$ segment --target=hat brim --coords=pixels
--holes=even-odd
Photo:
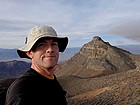
[[[24,47],[17,49],[17,52],[20,58],[29,58],[30,59],[26,54],[27,51],[30,51],[33,46],[40,38],[38,38],[38,39],[31,43],[27,44],[24,45]],[[57,43],[58,41],[59,52],[64,52],[67,46],[68,42],[68,38],[66,37],[49,37],[49,38],[56,39]],[[40,37],[42,38],[46,38],[48,37]]]

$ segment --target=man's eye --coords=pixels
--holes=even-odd
[[[55,43],[52,43],[53,46],[57,46],[59,44]]]
[[[40,45],[39,43],[37,47],[42,47],[46,45],[44,43],[40,43]]]

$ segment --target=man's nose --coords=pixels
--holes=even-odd
[[[52,46],[48,46],[48,48],[46,48],[46,52],[48,53],[53,52],[53,47]]]

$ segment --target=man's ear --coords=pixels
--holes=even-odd
[[[26,54],[28,57],[32,59],[33,58],[33,54],[32,51],[27,51]]]

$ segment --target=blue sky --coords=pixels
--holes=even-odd
[[[0,0],[0,48],[15,48],[22,47],[29,30],[31,28],[37,25],[48,25],[53,27],[57,32],[59,36],[67,36],[69,39],[69,43],[68,47],[82,47],[86,43],[92,40],[93,36],[100,36],[103,40],[108,42],[113,45],[140,44],[140,11],[139,13],[140,8],[139,3],[140,5],[140,0]]]

